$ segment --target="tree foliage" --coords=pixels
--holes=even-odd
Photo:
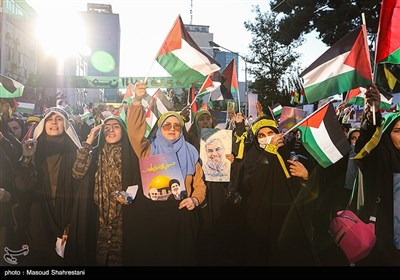
[[[308,0],[271,0],[270,3],[272,8],[275,13],[280,13],[283,17],[279,25],[279,30],[282,34],[280,39],[283,44],[288,44],[293,40],[303,37],[301,36],[315,30],[319,33],[319,39],[329,46],[333,45],[337,41],[351,31],[362,24],[361,14],[364,13],[366,19],[367,33],[371,36],[377,32],[379,14],[381,1],[371,0],[316,0],[312,1]]]
[[[288,82],[290,76],[297,75],[299,66],[296,62],[301,55],[294,50],[302,43],[302,36],[286,45],[280,42],[284,41],[284,35],[279,29],[280,20],[278,19],[277,15],[271,12],[262,13],[258,5],[253,10],[255,13],[254,22],[249,21],[245,22],[245,28],[252,33],[252,41],[249,46],[251,53],[247,59],[249,65],[250,63],[249,72],[255,77],[254,81],[249,87],[259,94],[266,95],[260,101],[266,105],[272,105],[279,102],[283,105],[288,104],[290,97],[286,89],[291,86]]]
[[[187,104],[188,93],[189,94],[190,93],[190,89],[180,88],[172,88],[164,91],[163,90],[164,94],[171,103],[172,104],[175,111],[179,111],[183,109]]]

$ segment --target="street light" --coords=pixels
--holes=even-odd
[[[209,41],[209,45],[214,48],[219,48],[227,51],[231,53],[236,54],[244,61],[245,67],[245,116],[249,115],[248,114],[248,89],[247,70],[247,61],[245,57],[236,52],[234,52],[212,41]],[[240,108],[240,93],[238,96],[239,110]]]

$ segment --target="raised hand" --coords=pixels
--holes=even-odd
[[[256,103],[257,116],[261,116],[265,113],[263,113],[263,109],[261,104],[258,100]]]
[[[29,139],[24,143],[22,144],[23,154],[24,157],[32,157],[35,153],[36,151],[37,141],[33,139]]]
[[[94,140],[99,132],[100,132],[100,130],[104,125],[105,124],[101,124],[97,126],[91,129],[91,130],[86,141],[87,144],[92,145]]]
[[[146,92],[146,82],[142,82],[142,81],[140,82],[136,82],[134,87],[135,99],[139,101],[141,100]]]
[[[240,112],[238,112],[235,117],[235,122],[238,123],[242,123],[244,121],[244,117],[242,113]]]
[[[376,85],[375,84],[371,84],[373,85],[367,86],[367,90],[365,94],[366,101],[369,106],[375,106],[375,111],[378,111],[380,107],[380,93]]]

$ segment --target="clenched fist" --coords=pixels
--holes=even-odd
[[[23,156],[28,157],[32,157],[35,153],[36,151],[37,141],[33,139],[29,139],[24,143],[22,144],[23,154]]]
[[[373,85],[367,86],[367,90],[365,94],[366,101],[369,106],[375,106],[375,111],[379,111],[380,105],[380,93],[376,85],[374,83]]]
[[[142,81],[140,82],[136,82],[134,87],[135,99],[139,101],[141,100],[146,92],[146,82],[142,82]]]

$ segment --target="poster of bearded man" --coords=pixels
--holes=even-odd
[[[231,164],[225,155],[231,154],[232,142],[232,130],[207,129],[201,129],[200,152],[200,156],[202,163],[202,167],[205,177],[205,181],[222,182],[230,182],[230,177]]]

